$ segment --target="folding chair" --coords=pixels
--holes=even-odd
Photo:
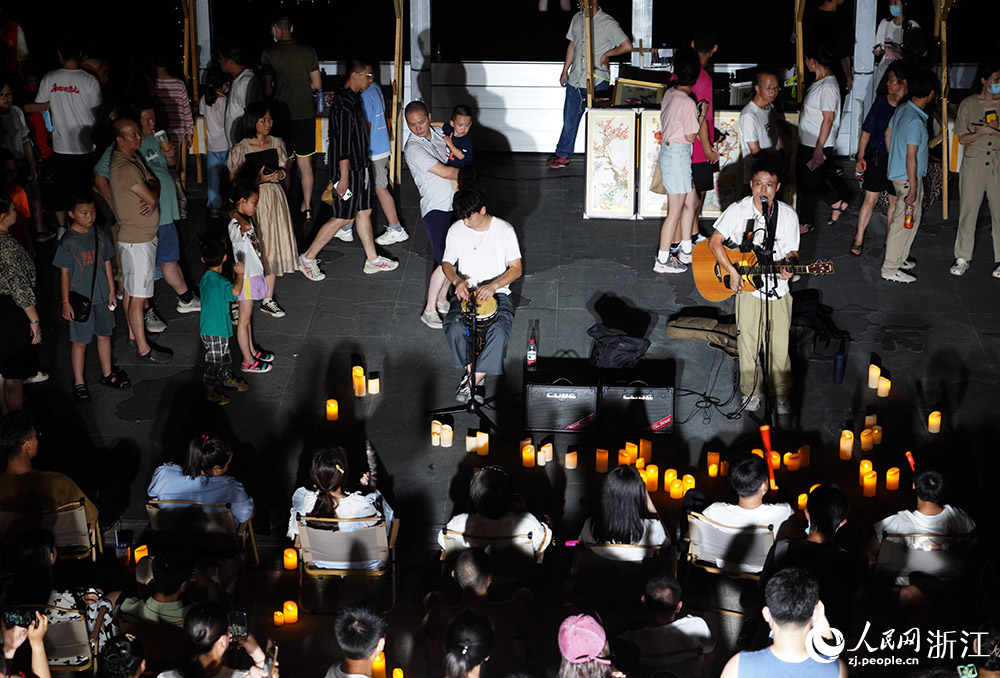
[[[303,606],[302,590],[305,575],[320,581],[331,578],[346,578],[364,580],[388,578],[390,583],[390,604],[387,613],[394,608],[396,600],[396,573],[395,552],[400,520],[394,519],[389,536],[383,518],[367,517],[348,519],[320,518],[297,516],[299,534],[299,606],[305,611],[312,611]],[[323,529],[323,525],[336,526],[373,522],[377,523],[357,530]],[[327,563],[339,566],[333,568],[321,567],[316,563]],[[382,564],[379,569],[368,569],[369,564]]]
[[[443,577],[448,578],[456,558],[464,550],[470,547],[482,548],[490,555],[493,572],[493,585],[498,589],[516,588],[521,585],[532,587],[541,575],[541,565],[544,559],[546,545],[542,544],[536,549],[534,545],[534,534],[530,532],[508,535],[480,535],[472,531],[458,531],[443,528],[444,544],[440,557]]]
[[[570,581],[567,602],[571,604],[582,604],[599,608],[606,621],[618,611],[638,611],[646,582],[652,575],[660,573],[672,574],[676,572],[677,550],[671,545],[642,545],[580,542],[574,548]]]
[[[96,668],[93,643],[83,615],[77,610],[45,605],[44,609],[49,617],[49,624],[43,640],[50,671],[57,672],[94,672]]]
[[[98,535],[96,525],[88,525],[86,516],[85,501],[82,497],[79,501],[61,506],[49,512],[31,513],[20,513],[0,507],[0,532],[3,536],[3,545],[8,545],[25,531],[34,528],[43,528],[53,533],[59,559],[83,559],[89,557],[95,562],[98,552],[103,552],[101,540]]]
[[[973,533],[957,535],[945,535],[929,533],[895,533],[883,532],[876,559],[875,572],[877,576],[891,577],[896,586],[905,586],[910,584],[910,575],[917,572],[945,583],[960,581],[965,573],[974,537]],[[910,544],[910,540],[922,539],[933,548],[925,549]]]
[[[251,521],[238,526],[232,513],[231,504],[217,504],[180,500],[148,500],[145,505],[151,531],[168,540],[172,537],[181,537],[184,546],[196,552],[211,553],[233,550],[245,553],[249,545],[255,565],[259,566],[260,559],[254,531]]]
[[[697,512],[690,512],[688,516],[689,540],[686,561],[693,566],[715,574],[723,574],[736,578],[758,580],[768,553],[774,542],[774,525],[738,527],[727,526],[710,519]]]

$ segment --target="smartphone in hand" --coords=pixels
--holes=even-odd
[[[264,669],[267,673],[267,678],[271,678],[273,674],[275,665],[277,660],[278,650],[278,646],[272,639],[268,639],[266,644]]]
[[[247,639],[249,633],[248,628],[247,616],[245,612],[235,611],[228,612],[229,626],[229,631],[232,636],[233,642],[238,644]]]

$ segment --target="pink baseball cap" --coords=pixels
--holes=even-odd
[[[558,634],[558,644],[563,658],[570,663],[579,664],[595,661],[605,664],[611,664],[610,660],[599,656],[604,652],[606,641],[605,631],[599,622],[589,615],[582,614],[568,617],[561,623]]]

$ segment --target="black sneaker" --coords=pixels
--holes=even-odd
[[[268,298],[261,301],[260,306],[260,310],[276,318],[283,318],[286,314],[282,307],[272,298]]]
[[[139,362],[153,364],[165,364],[170,362],[173,357],[173,353],[168,349],[160,349],[151,347],[150,351],[144,355],[138,355]]]

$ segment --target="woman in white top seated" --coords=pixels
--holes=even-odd
[[[232,460],[233,452],[228,442],[216,436],[200,435],[193,439],[189,446],[183,466],[171,463],[163,464],[155,470],[146,494],[153,500],[178,500],[217,504],[230,504],[235,521],[239,524],[246,523],[254,514],[254,504],[241,483],[231,476],[226,475]]]
[[[267,667],[265,654],[252,634],[247,633],[246,637],[234,638],[230,630],[230,620],[224,607],[220,603],[209,602],[194,606],[185,617],[184,630],[188,638],[188,655],[181,668],[161,673],[157,678],[269,678],[278,678],[278,662],[274,663],[273,671]],[[254,664],[248,671],[229,668],[226,659],[227,653],[234,644],[240,647],[249,655]]]
[[[552,529],[530,513],[517,510],[522,502],[514,493],[511,475],[500,466],[491,466],[482,469],[474,475],[470,485],[470,501],[473,512],[458,514],[450,520],[438,537],[440,547],[451,553],[472,546],[487,549],[514,546],[539,561],[552,541]]]
[[[371,491],[366,494],[344,491],[344,485],[348,479],[349,468],[345,452],[342,448],[334,446],[318,450],[313,456],[309,473],[310,486],[297,488],[292,497],[292,505],[287,536],[295,540],[299,535],[298,517],[347,519],[366,518],[371,516],[372,520],[338,523],[315,523],[318,528],[348,532],[371,527],[384,517],[387,531],[391,534],[393,511],[380,492],[373,487],[367,472],[360,478],[360,484]],[[379,561],[370,561],[365,563],[316,561],[311,564],[317,567],[331,569],[382,569],[386,563]]]
[[[597,516],[586,520],[579,538],[581,542],[599,544],[615,544],[650,547],[669,545],[670,541],[649,496],[644,483],[637,469],[631,466],[619,466],[608,474],[602,490],[600,509]],[[602,549],[598,554],[612,560],[627,561],[640,561],[653,554],[653,548],[636,548],[627,547],[618,549],[612,548]]]

